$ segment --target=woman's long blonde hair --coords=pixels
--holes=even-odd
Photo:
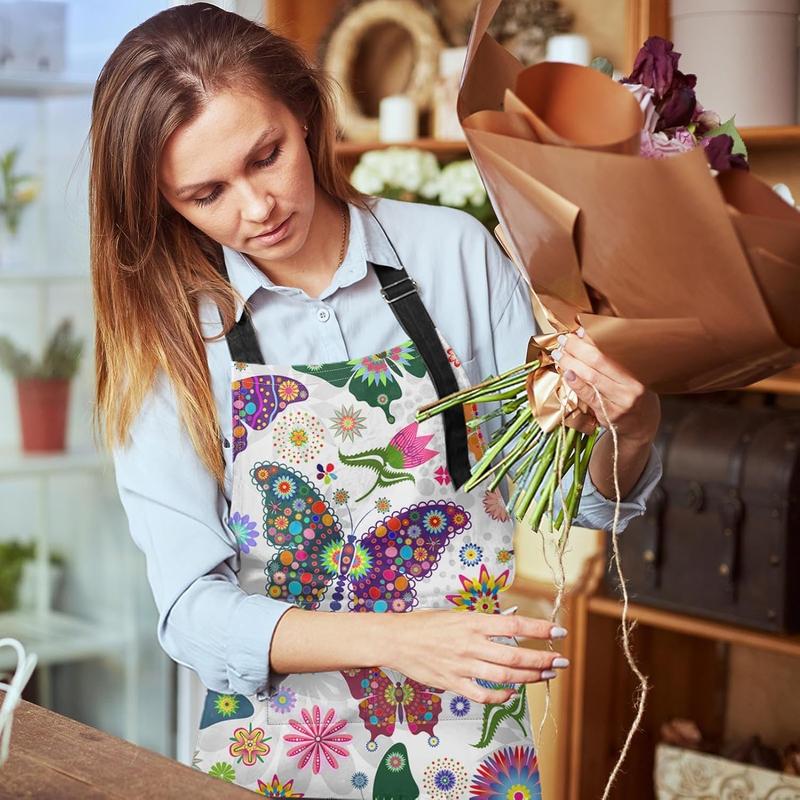
[[[200,458],[222,488],[225,473],[219,421],[211,386],[204,340],[198,320],[198,302],[203,295],[217,303],[225,332],[234,324],[236,294],[221,272],[222,248],[173,210],[158,191],[158,164],[167,139],[180,126],[196,118],[215,91],[232,88],[266,91],[282,101],[299,120],[308,122],[307,143],[317,184],[331,196],[363,207],[366,198],[351,186],[334,153],[336,131],[331,79],[309,63],[296,44],[240,16],[203,2],[171,8],[148,19],[126,35],[100,72],[93,96],[90,138],[91,156],[89,192],[92,282],[95,317],[96,394],[93,415],[95,431],[107,448],[126,444],[130,428],[161,371],[168,378],[174,392],[182,421]]]

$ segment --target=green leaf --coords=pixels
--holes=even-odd
[[[728,120],[706,134],[707,137],[713,137],[721,135],[729,135],[733,140],[733,154],[740,154],[748,159],[748,151],[741,135],[735,126],[735,115]]]
[[[590,67],[604,74],[609,77],[612,77],[614,69],[612,62],[608,59],[604,57],[596,57],[590,62]]]

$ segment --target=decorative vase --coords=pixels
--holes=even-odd
[[[17,390],[22,438],[22,451],[27,452],[59,452],[65,450],[65,440],[70,384],[68,379],[30,379],[17,379]]]
[[[794,125],[797,119],[797,55],[798,33],[797,16],[800,11],[800,0],[671,0],[672,36],[677,51],[682,53],[681,70],[703,76],[697,90],[704,106],[719,113],[724,121],[735,113],[737,126]]]

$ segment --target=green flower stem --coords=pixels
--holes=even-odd
[[[558,545],[563,545],[563,538],[567,536],[581,498],[591,456],[594,447],[599,436],[599,429],[588,436],[581,436],[580,459],[576,467],[575,477],[567,506],[567,524]],[[563,520],[563,507],[554,526],[559,529]]]
[[[523,520],[526,514],[534,496],[552,463],[557,443],[557,438],[552,432],[547,435],[546,443],[536,463],[525,482],[525,487],[514,508],[516,519]]]
[[[554,495],[559,473],[563,478],[565,464],[574,447],[578,431],[571,427],[566,434],[563,449],[558,443],[559,438],[558,432],[552,432],[551,436],[556,440],[555,454],[549,465],[551,467],[545,488],[535,503],[530,523],[534,530],[538,529],[542,518]]]
[[[489,486],[489,491],[494,490],[499,484],[508,472],[511,466],[515,463],[536,444],[537,436],[541,435],[541,431],[533,421],[521,435],[517,443],[504,458],[495,465],[485,472],[485,478],[494,473],[496,473]]]
[[[468,491],[480,482],[480,476],[485,466],[491,463],[491,462],[505,446],[509,442],[514,438],[522,427],[532,417],[532,411],[529,406],[524,408],[520,411],[517,419],[504,433],[495,444],[488,448],[484,455],[473,469],[473,475],[464,485],[464,490]]]
[[[483,402],[480,398],[485,394],[508,388],[514,385],[520,386],[526,381],[528,374],[538,367],[540,362],[536,360],[514,368],[498,376],[492,377],[474,386],[448,396],[434,403],[422,407],[417,413],[416,418],[419,423],[455,405],[464,404],[471,402]]]

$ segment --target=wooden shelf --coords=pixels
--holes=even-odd
[[[74,473],[78,471],[98,471],[111,470],[114,465],[110,455],[93,450],[79,451],[69,451],[50,453],[26,453],[16,450],[2,450],[0,454],[0,475],[19,477],[39,476],[63,472]]]
[[[800,636],[786,636],[766,633],[646,606],[631,604],[629,608],[630,619],[636,620],[639,624],[707,639],[751,647],[756,649],[800,657]],[[589,612],[609,617],[621,618],[622,605],[619,599],[601,596],[591,596],[588,601]]]
[[[788,395],[800,395],[800,365],[744,388],[747,391],[752,391],[765,392]]]
[[[368,151],[373,150],[386,149],[390,147],[416,148],[431,152],[438,156],[459,156],[468,157],[469,153],[466,141],[441,140],[430,138],[421,138],[406,142],[368,142],[340,141],[336,143],[336,151],[340,156],[349,157],[359,156]]]
[[[771,126],[743,127],[739,129],[742,136],[748,148],[765,148],[800,147],[800,125],[793,126]]]
[[[40,666],[119,654],[122,649],[129,644],[125,634],[119,630],[57,611],[50,611],[43,617],[32,611],[16,610],[0,614],[0,629],[2,635],[18,639],[24,646],[27,652],[36,654]],[[16,654],[13,650],[4,648],[0,653],[0,671],[12,670],[16,665]]]

